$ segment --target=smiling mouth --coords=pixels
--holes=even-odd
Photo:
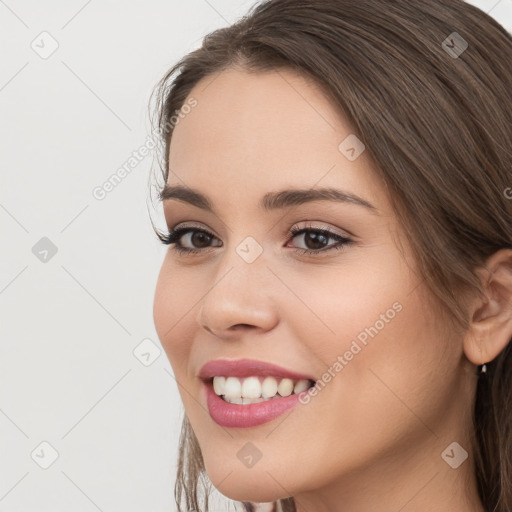
[[[231,376],[216,376],[209,379],[209,383],[213,388],[214,392],[224,401],[232,404],[245,405],[253,404],[287,397],[294,394],[298,394],[311,388],[315,384],[312,380],[306,379],[297,379],[283,378],[268,376],[251,376],[243,378]]]

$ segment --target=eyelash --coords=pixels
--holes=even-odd
[[[288,236],[294,238],[299,235],[310,232],[322,235],[326,237],[335,239],[338,243],[330,246],[326,249],[311,250],[307,249],[294,249],[301,254],[315,254],[324,253],[333,250],[339,250],[354,242],[351,239],[333,232],[325,228],[302,227],[304,228],[293,228],[289,231]],[[217,238],[211,233],[203,229],[192,227],[188,227],[184,226],[171,231],[167,234],[159,236],[161,242],[165,245],[174,245],[173,249],[181,254],[196,254],[212,248],[210,247],[199,249],[193,249],[181,247],[178,243],[182,236],[190,232],[198,232],[203,233],[213,238]]]

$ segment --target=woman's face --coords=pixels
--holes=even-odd
[[[200,252],[183,254],[170,245],[160,272],[154,301],[154,318],[157,331],[172,366],[187,415],[198,439],[209,478],[222,493],[235,500],[267,501],[329,487],[340,481],[377,475],[384,486],[383,472],[391,479],[446,465],[439,454],[454,440],[464,446],[459,425],[467,403],[461,389],[462,342],[454,338],[428,306],[425,284],[419,276],[407,242],[403,237],[382,182],[375,176],[368,150],[361,151],[350,127],[317,86],[289,70],[254,74],[231,70],[203,79],[189,94],[198,102],[176,125],[171,144],[168,186],[190,187],[207,198],[213,211],[174,197],[163,201],[168,228],[193,227],[211,234],[189,231],[180,237],[177,245]],[[270,397],[286,373],[317,380],[316,390],[286,398],[279,394],[258,404],[229,403],[213,392],[210,376],[232,377],[224,389],[220,378],[216,385],[231,397],[265,389]],[[242,359],[278,365],[277,371],[256,365],[214,368],[200,377],[204,364],[219,359],[231,361]],[[302,193],[281,195],[260,205],[263,197],[292,189],[309,193],[330,188],[340,192],[314,201],[301,201]],[[343,194],[356,196],[362,200],[341,200]],[[308,231],[291,235],[291,229]],[[332,235],[314,231],[326,228]],[[244,388],[244,378],[254,376]],[[286,396],[288,383],[280,386]],[[280,413],[279,401],[286,405]]]

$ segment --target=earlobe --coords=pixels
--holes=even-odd
[[[464,340],[464,351],[467,357],[473,364],[478,365],[493,361],[512,339],[512,249],[501,249],[492,255],[487,261],[485,266],[477,270],[483,286],[483,295],[474,299],[469,309],[470,324]]]

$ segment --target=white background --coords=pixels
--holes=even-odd
[[[170,367],[154,329],[152,311],[155,284],[165,249],[154,236],[149,220],[150,194],[152,155],[146,157],[101,201],[92,194],[143,145],[150,131],[146,105],[153,85],[176,60],[199,44],[204,34],[233,22],[253,4],[252,0],[126,1],[117,0],[29,1],[0,0],[0,41],[2,52],[0,79],[2,181],[0,203],[2,238],[0,286],[1,323],[0,400],[0,512],[136,512],[175,511],[173,495],[177,446],[182,407]],[[512,33],[512,0],[473,0],[474,4],[491,14]],[[31,250],[45,236],[58,248],[56,254],[43,263]],[[146,367],[132,352],[145,338],[149,348],[151,364]],[[46,470],[39,465],[51,462],[51,449],[41,442],[46,441],[59,455]],[[53,47],[59,46],[47,59],[39,56]]]

